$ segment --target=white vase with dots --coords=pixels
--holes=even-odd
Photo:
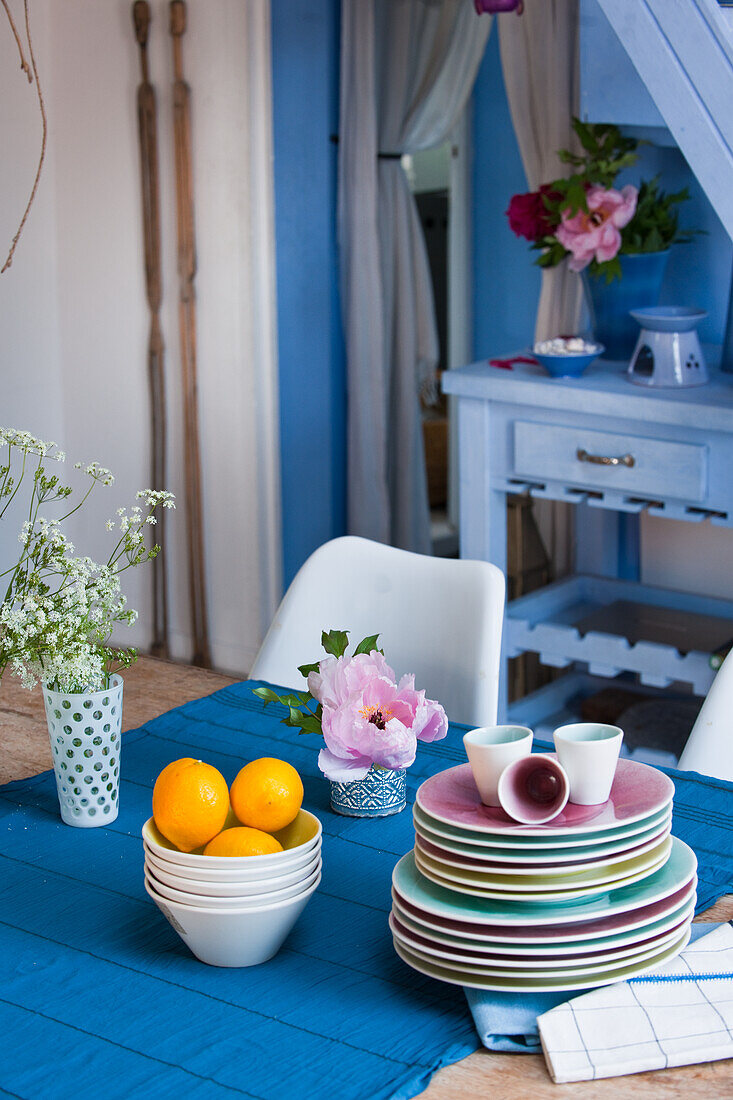
[[[43,689],[61,816],[66,824],[86,828],[107,825],[118,816],[123,682],[121,675],[115,674],[110,677],[108,688],[97,691],[70,693],[55,691],[47,687]]]

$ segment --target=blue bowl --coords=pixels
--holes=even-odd
[[[532,350],[531,354],[547,371],[551,376],[559,378],[569,378],[579,377],[588,366],[606,350],[603,345],[597,344],[592,352],[579,353],[543,354]]]

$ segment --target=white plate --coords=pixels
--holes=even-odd
[[[393,939],[396,952],[406,963],[418,972],[450,984],[490,990],[520,992],[546,992],[594,988],[630,979],[671,960],[683,949],[689,940],[690,930],[688,925],[685,935],[656,955],[636,965],[620,966],[612,969],[593,971],[580,978],[537,979],[514,976],[510,978],[482,977],[465,969],[441,966],[420,957]]]
[[[467,897],[429,882],[416,868],[413,853],[408,853],[399,860],[393,872],[393,884],[399,895],[423,910],[441,916],[472,923],[501,925],[562,924],[598,919],[651,904],[675,893],[693,878],[698,861],[689,846],[673,837],[671,855],[660,870],[636,884],[607,892],[597,897],[566,904],[527,901],[515,902]]]
[[[455,950],[431,941],[427,937],[419,936],[400,923],[399,918],[391,914],[388,922],[394,939],[419,956],[434,960],[440,965],[456,966],[470,970],[476,969],[499,976],[508,976],[512,973],[543,978],[587,973],[589,969],[595,970],[640,962],[655,955],[680,939],[691,923],[691,916],[666,933],[637,944],[607,951],[571,956],[528,957],[499,955],[485,951]]]
[[[579,848],[588,849],[606,855],[608,845],[623,844],[631,838],[670,821],[672,816],[672,806],[671,802],[660,810],[634,823],[599,833],[592,831],[588,833],[566,834],[559,836],[528,836],[508,834],[492,834],[457,828],[433,819],[421,810],[416,803],[413,808],[414,822],[425,832],[439,838],[441,843],[449,841],[463,848],[491,849],[493,858],[499,858],[494,853],[504,854],[507,859],[522,859],[525,852],[555,858],[555,851],[563,852],[563,858],[571,858],[573,850]]]
[[[540,943],[522,938],[513,939],[499,935],[483,935],[477,930],[473,936],[467,933],[448,933],[444,928],[407,911],[404,904],[392,891],[392,909],[402,924],[417,934],[428,938],[437,945],[453,948],[488,950],[494,954],[521,954],[527,957],[585,954],[591,951],[601,952],[613,948],[635,947],[640,940],[668,933],[694,915],[695,903],[694,893],[659,919],[635,922],[633,928],[599,936],[588,935],[581,938],[549,940]]]
[[[422,855],[419,851],[415,850],[415,864],[419,871],[427,878],[448,890],[483,898],[509,902],[522,902],[539,903],[575,901],[605,894],[643,880],[662,868],[668,859],[672,844],[671,838],[667,838],[660,847],[639,861],[647,861],[641,868],[612,878],[606,878],[594,884],[590,883],[564,889],[557,886],[548,890],[537,884],[517,885],[506,888],[496,884],[489,884],[490,876],[474,876],[482,882],[467,883],[465,874],[447,875],[441,873],[444,869]]]
[[[614,854],[580,862],[558,862],[546,864],[536,864],[529,859],[521,863],[501,863],[464,856],[459,853],[447,849],[427,839],[416,829],[416,848],[435,863],[443,865],[457,872],[464,871],[499,877],[508,881],[519,881],[523,878],[534,880],[547,880],[551,883],[561,881],[569,883],[586,880],[585,876],[593,873],[597,876],[613,866],[627,866],[634,860],[657,848],[669,835],[672,826],[669,822],[661,832],[655,831],[653,837],[644,843]]]

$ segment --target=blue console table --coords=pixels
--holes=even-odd
[[[498,721],[517,721],[545,732],[556,723],[573,718],[568,702],[623,674],[652,689],[682,689],[704,696],[713,680],[709,648],[695,641],[712,628],[723,640],[733,636],[733,602],[640,584],[638,518],[642,512],[679,520],[733,527],[733,377],[711,366],[711,383],[691,389],[649,389],[629,383],[623,364],[599,360],[578,379],[552,379],[538,366],[516,364],[510,371],[480,362],[443,374],[443,389],[457,399],[460,500],[460,556],[491,561],[506,573],[507,556],[506,496],[517,493],[575,504],[575,574],[508,603],[505,621]],[[567,670],[567,675],[508,707],[506,660],[527,651],[538,653],[543,664]],[[654,618],[656,608],[663,639],[634,636],[623,623]],[[691,588],[695,572],[704,569],[704,562],[690,562]]]

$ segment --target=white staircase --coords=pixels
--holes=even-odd
[[[707,195],[728,233],[733,239],[733,8],[723,8],[714,0],[597,0],[642,79],[666,125]]]

